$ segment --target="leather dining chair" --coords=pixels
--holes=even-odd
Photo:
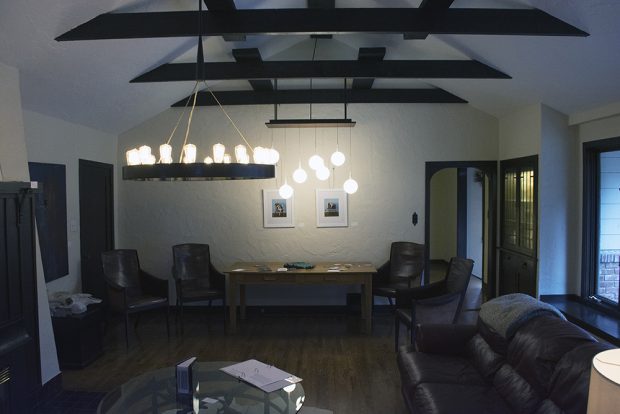
[[[173,246],[173,263],[172,274],[175,281],[176,291],[176,306],[180,310],[181,318],[181,332],[183,333],[183,311],[185,303],[208,301],[209,307],[211,307],[212,301],[218,299],[225,299],[225,276],[215,269],[210,260],[210,249],[208,244],[186,243]]]
[[[415,326],[420,323],[437,324],[451,324],[455,323],[460,313],[472,272],[474,261],[466,258],[453,257],[450,261],[445,278],[441,281],[422,286],[399,290],[396,295],[395,328],[395,347],[398,351],[400,325],[404,324],[409,330],[411,343],[414,344]]]
[[[424,259],[424,245],[411,242],[400,241],[391,243],[390,256],[389,260],[377,269],[377,273],[373,280],[373,296],[380,296],[387,297],[391,305],[393,305],[393,300],[396,296],[396,291],[399,289],[409,288],[420,285],[425,262]]]
[[[158,278],[146,272],[140,268],[137,251],[132,249],[117,249],[101,253],[104,275],[107,287],[109,309],[113,312],[124,314],[125,323],[125,334],[126,346],[129,347],[129,337],[128,333],[129,315],[154,309],[165,308],[167,333],[169,338],[169,318],[168,285],[167,280]],[[137,328],[138,319],[136,319],[135,328]]]

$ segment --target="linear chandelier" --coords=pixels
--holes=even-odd
[[[205,81],[204,58],[202,39],[202,0],[199,0],[199,29],[196,72],[196,82],[182,112],[167,141],[159,147],[159,160],[153,155],[150,147],[146,145],[126,151],[126,157],[127,165],[122,168],[123,180],[158,181],[172,181],[176,180],[195,181],[267,179],[275,177],[275,165],[279,159],[279,152],[273,148],[252,147],[222,105]],[[204,84],[205,89],[209,92],[245,144],[239,144],[234,147],[235,163],[230,154],[226,152],[225,146],[220,143],[213,145],[213,153],[205,158],[203,162],[197,162],[197,147],[188,141],[200,83]],[[171,141],[184,116],[191,100],[191,109],[189,113],[185,135],[178,162],[173,162]],[[248,148],[252,155],[253,164],[251,163]]]

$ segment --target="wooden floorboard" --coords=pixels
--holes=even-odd
[[[206,310],[185,311],[185,334],[174,335],[175,325],[171,324],[171,338],[167,339],[164,315],[156,312],[142,317],[136,331],[130,329],[130,348],[125,349],[123,327],[119,320],[110,323],[104,338],[104,355],[83,370],[63,370],[63,388],[67,390],[96,391],[109,391],[137,375],[150,370],[171,365],[190,356],[196,356],[199,361],[240,361],[253,358],[270,363],[303,378],[303,385],[306,395],[306,405],[328,409],[340,414],[355,413],[406,413],[400,390],[400,382],[393,342],[393,316],[388,310],[381,310],[374,315],[372,336],[359,333],[359,315],[340,313],[314,315],[310,313],[294,314],[257,312],[248,316],[248,320],[241,322],[238,334],[226,335],[222,309],[215,309],[208,317]]]

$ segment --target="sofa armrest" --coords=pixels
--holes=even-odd
[[[439,354],[448,354],[457,355],[463,353],[466,348],[466,343],[477,333],[477,327],[473,325],[437,324],[420,324],[416,326],[415,345],[415,350],[419,352]]]

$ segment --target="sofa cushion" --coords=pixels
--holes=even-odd
[[[550,382],[550,387],[549,398],[567,414],[585,413],[587,408],[587,400],[588,396],[591,364],[593,357],[598,353],[615,347],[608,344],[600,342],[593,342],[584,344],[566,353],[563,357],[557,364]]]
[[[488,382],[492,382],[493,377],[497,371],[505,361],[504,357],[494,351],[484,339],[477,333],[467,344],[467,355],[471,360],[472,364],[479,372],[484,379]]]
[[[497,392],[516,413],[523,414],[533,413],[541,404],[544,397],[537,393],[531,385],[509,365],[505,364],[499,369],[494,377],[493,386]]]
[[[509,364],[541,395],[546,396],[548,392],[552,375],[559,360],[569,351],[582,344],[595,342],[594,338],[586,332],[572,323],[562,322],[555,316],[541,316],[532,320],[517,331],[509,345],[507,359]]]
[[[415,352],[409,352],[405,353],[401,352],[398,356],[398,365],[400,369],[402,385],[412,389],[422,383],[445,383],[464,384],[485,385],[484,380],[468,359],[457,356],[430,354]]]
[[[409,405],[414,413],[430,413],[487,414],[505,414],[514,413],[511,409],[492,387],[483,385],[446,384],[434,383],[427,383],[419,385],[413,394],[410,398]]]
[[[507,353],[508,344],[508,340],[500,335],[491,328],[484,323],[479,317],[477,323],[478,332],[483,339],[488,343],[492,350],[500,355],[505,356]]]

